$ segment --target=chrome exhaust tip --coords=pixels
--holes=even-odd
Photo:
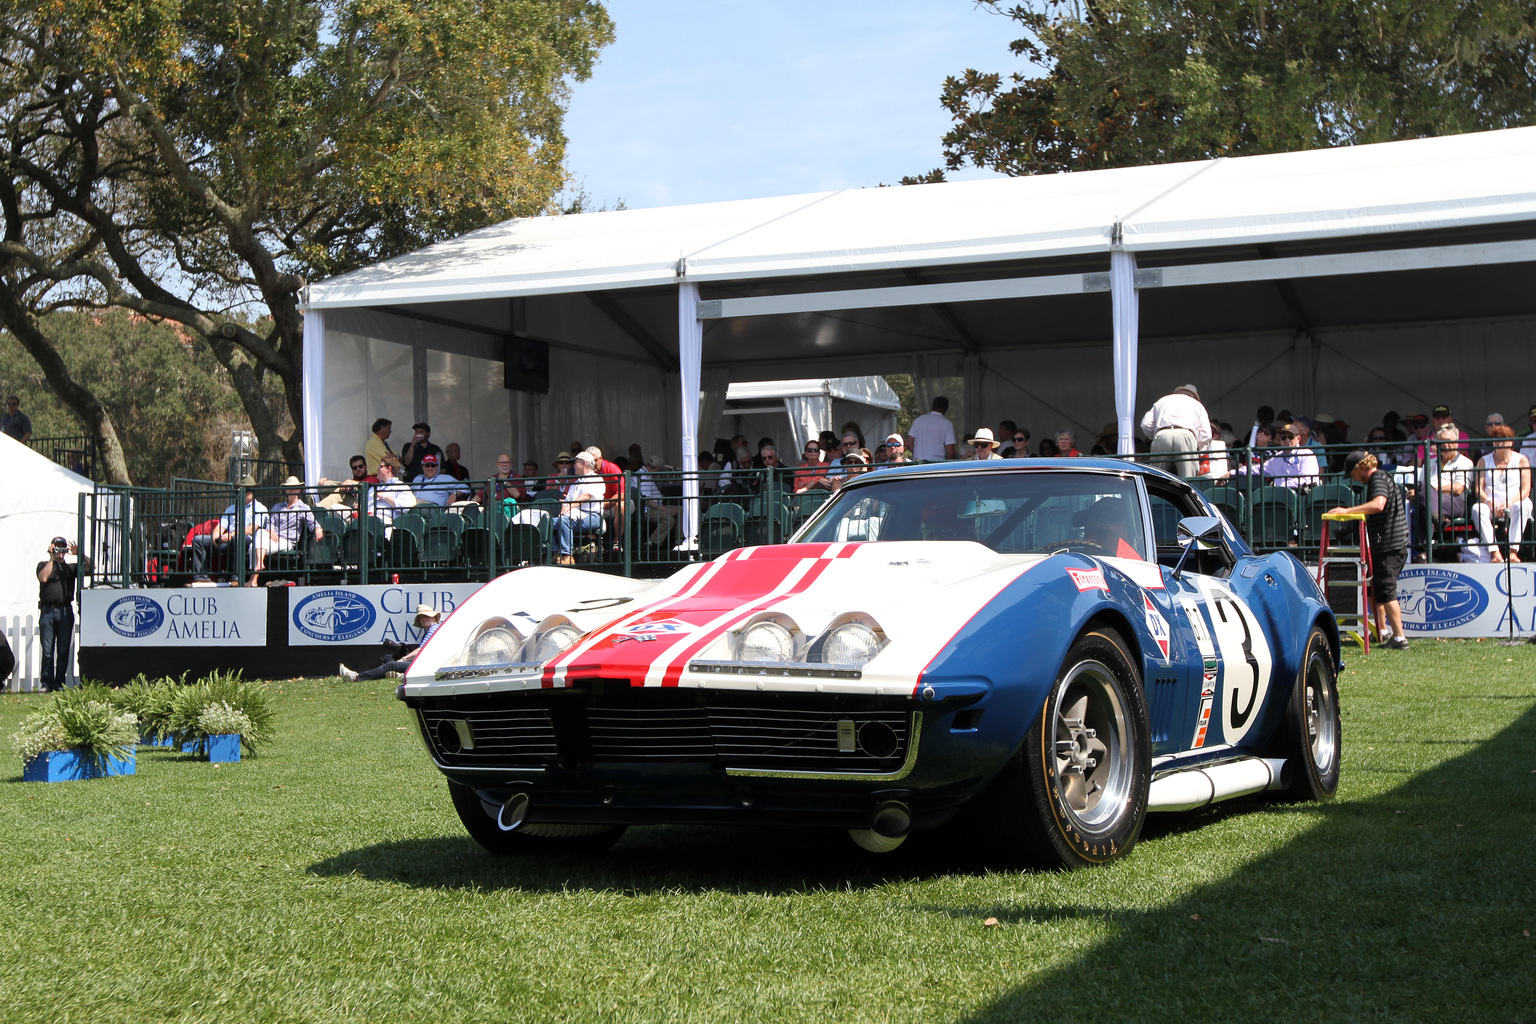
[[[893,800],[884,802],[876,806],[870,815],[870,830],[880,836],[890,839],[898,839],[906,836],[912,830],[912,816],[909,808],[902,802]]]
[[[525,820],[531,807],[531,798],[525,793],[519,792],[511,795],[502,806],[496,815],[496,823],[501,830],[510,832],[518,828]]]

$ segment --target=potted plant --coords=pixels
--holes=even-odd
[[[138,724],[135,715],[115,709],[100,686],[86,686],[61,692],[27,717],[12,738],[12,744],[23,761],[23,781],[64,781],[135,773],[135,743],[138,737]]]
[[[219,761],[240,760],[240,750],[253,755],[258,746],[270,738],[274,713],[265,689],[261,685],[240,680],[239,673],[215,673],[193,684],[176,687],[172,696],[167,728],[181,750]]]
[[[168,724],[177,680],[166,677],[151,682],[142,674],[113,694],[113,704],[120,711],[134,713],[139,723],[139,746],[172,747],[173,743]],[[184,672],[181,682],[186,681]]]

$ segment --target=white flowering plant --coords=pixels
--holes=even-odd
[[[11,739],[13,748],[25,764],[43,754],[54,751],[77,750],[97,761],[130,758],[138,738],[138,720],[134,714],[114,708],[109,701],[102,699],[99,686],[62,691],[26,718]]]
[[[228,735],[247,735],[253,731],[253,723],[247,714],[224,701],[217,701],[206,706],[197,719],[198,730],[207,736]]]

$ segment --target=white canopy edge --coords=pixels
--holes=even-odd
[[[1051,175],[834,192],[697,205],[513,220],[309,287],[305,306],[315,309],[520,296],[826,273],[1042,258],[1110,251],[1118,237],[1126,252],[1161,251],[1475,226],[1536,219],[1536,127],[1333,149]]]
[[[878,376],[818,378],[732,383],[727,387],[726,402],[759,401],[795,397],[822,396],[851,401],[890,411],[900,410],[900,400],[884,379]]]

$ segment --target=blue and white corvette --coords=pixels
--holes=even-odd
[[[743,548],[654,582],[544,566],[507,573],[461,604],[415,660],[400,688],[469,833],[493,852],[603,847],[631,824],[703,822],[844,827],[868,850],[892,850],[912,829],[940,827],[961,812],[1010,855],[1045,867],[1112,861],[1133,847],[1148,811],[1179,811],[1266,789],[1296,800],[1330,798],[1340,778],[1339,633],[1319,587],[1291,554],[1256,556],[1195,488],[1158,470],[1111,460],[1070,459],[949,464],[877,471],[849,481],[786,545]]]

